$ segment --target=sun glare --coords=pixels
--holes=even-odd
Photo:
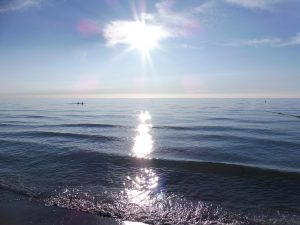
[[[150,50],[158,47],[161,40],[169,36],[169,33],[161,26],[154,24],[148,23],[142,19],[143,20],[129,21],[115,21],[111,23],[106,27],[104,35],[109,40],[107,45],[113,46],[117,44],[124,44],[129,45],[129,49],[136,49],[140,51],[144,55],[148,55]]]
[[[129,44],[132,48],[138,49],[141,53],[146,54],[152,49],[157,47],[160,40],[166,36],[166,31],[164,31],[162,27],[158,26],[150,25],[148,25],[143,22],[140,22],[136,21],[138,22],[133,22],[126,27],[126,32],[127,40]]]

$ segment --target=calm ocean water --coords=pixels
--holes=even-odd
[[[57,206],[112,217],[152,224],[300,224],[300,100],[272,99],[266,102],[261,99],[164,99],[137,99],[133,100],[119,99],[104,99],[102,100],[86,100],[84,105],[72,104],[72,100],[46,100],[2,101],[0,106],[0,186],[2,190],[13,192],[43,203],[48,206]]]

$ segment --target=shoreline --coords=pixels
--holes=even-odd
[[[30,225],[34,224],[45,225],[54,225],[58,224],[63,225],[126,225],[145,225],[144,223],[125,221],[118,219],[106,217],[101,216],[84,212],[73,210],[52,206],[47,206],[41,202],[36,201],[24,196],[14,193],[8,191],[2,190],[0,192],[0,218],[1,224],[10,225]]]

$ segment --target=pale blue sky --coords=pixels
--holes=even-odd
[[[161,96],[214,97],[300,97],[300,0],[209,0],[205,1],[179,0],[156,1],[104,0],[0,0],[0,96],[46,96],[69,97]],[[124,24],[135,21],[135,17],[145,18],[146,24],[158,27],[164,32],[158,39],[156,48],[149,50],[149,59],[143,59],[143,54],[137,49],[127,50],[132,46],[119,36]],[[133,39],[143,34],[133,32]]]

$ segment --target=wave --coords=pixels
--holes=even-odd
[[[23,121],[25,122],[21,121],[6,121],[6,123],[0,123],[0,128],[1,126],[4,127],[39,127],[36,125],[32,125],[28,123],[30,122]]]
[[[279,115],[287,116],[292,117],[299,118],[300,120],[300,116],[298,115],[294,115],[286,113],[271,111],[265,111],[267,112]]]
[[[54,117],[47,116],[37,115],[18,115],[4,114],[0,114],[0,117],[11,118],[56,118]]]
[[[281,210],[255,210],[246,212],[242,210],[227,208],[214,203],[199,200],[195,201],[187,198],[181,195],[167,192],[145,192],[148,197],[141,202],[135,202],[130,193],[130,189],[128,189],[129,193],[120,190],[110,191],[98,191],[96,192],[89,190],[85,187],[79,187],[75,188],[69,187],[62,187],[51,193],[47,193],[35,192],[23,186],[19,187],[5,184],[0,181],[0,189],[18,194],[27,197],[31,201],[43,202],[46,206],[64,208],[71,210],[84,212],[101,216],[116,218],[129,221],[142,222],[149,224],[155,224],[159,225],[166,224],[188,224],[192,225],[201,224],[214,225],[212,224],[226,225],[239,224],[250,225],[254,224],[261,225],[267,224],[280,225],[297,225],[300,218],[298,213],[291,213]]]
[[[60,124],[56,126],[67,127],[83,127],[90,128],[88,127],[103,128],[125,128],[129,126],[120,125],[108,124],[102,124],[86,123],[80,123],[76,124]]]
[[[94,135],[75,133],[69,133],[63,132],[65,133],[60,132],[42,131],[27,131],[23,132],[10,132],[5,134],[10,137],[12,136],[23,137],[30,137],[49,138],[53,137],[60,138],[64,138],[81,139],[95,141],[121,141],[122,139],[118,137],[112,136],[98,135]],[[5,133],[1,133],[2,135]]]
[[[254,133],[263,134],[275,134],[286,135],[286,133],[282,132],[265,129],[252,128],[242,127],[222,126],[156,126],[152,127],[155,129],[170,130],[189,131],[224,131],[233,132],[231,131],[242,132]]]
[[[45,200],[46,206],[55,206],[63,208],[95,214],[107,217],[119,218],[123,220],[142,222],[149,224],[191,224],[189,225],[204,224],[210,225],[217,224],[221,225],[230,224],[240,224],[249,225],[253,224],[294,225],[298,224],[300,216],[278,211],[258,211],[245,213],[240,210],[227,209],[218,205],[202,201],[192,201],[180,195],[169,193],[150,193],[150,200],[143,203],[137,203],[132,201],[131,196],[123,192],[109,192],[93,194],[86,191],[87,190],[71,189],[66,188],[50,198]]]
[[[235,163],[219,161],[192,160],[188,158],[165,157],[156,157],[149,159],[136,158],[129,155],[108,151],[111,153],[97,151],[91,149],[87,150],[83,150],[79,147],[69,146],[65,146],[64,156],[75,160],[84,158],[86,160],[91,160],[99,158],[109,161],[114,165],[131,164],[141,166],[152,166],[162,168],[175,168],[180,171],[184,170],[208,172],[219,174],[235,175],[246,176],[267,175],[274,177],[289,175],[294,176],[298,179],[300,175],[300,170],[295,170],[291,168],[286,168],[263,166],[262,164],[258,165],[243,163]],[[63,138],[80,139],[103,142],[113,142],[117,141],[121,142],[125,141],[122,138],[113,136],[91,135],[72,133],[66,133],[43,131],[29,131],[25,132],[6,133],[11,138],[12,136],[23,137],[38,137],[47,138],[52,137]],[[10,139],[9,140],[1,138],[0,141],[0,147],[3,147],[17,145],[18,149],[22,150],[23,145],[24,146],[29,149],[31,145],[35,150],[35,145],[39,149],[43,147],[54,149],[58,149],[62,147],[55,144],[30,141],[26,141]],[[262,143],[267,143],[271,142],[275,145],[281,144],[285,146],[291,146],[296,149],[297,146],[289,142],[280,141],[278,140],[273,142],[270,140],[261,139]],[[159,149],[159,151],[171,151],[179,153],[182,152],[187,155],[188,153],[185,148],[175,147],[165,148]],[[216,138],[216,135],[209,135],[213,138]],[[197,152],[197,148],[191,151],[193,152]],[[257,142],[256,138],[253,139]]]
[[[189,135],[189,137],[195,140],[202,140],[221,141],[225,141],[231,143],[240,143],[240,144],[253,146],[254,143],[256,147],[260,145],[274,147],[275,147],[276,150],[279,146],[282,147],[286,148],[295,149],[296,150],[300,148],[300,143],[291,140],[287,140],[275,139],[275,138],[271,136],[271,137],[264,138],[260,136],[252,136],[254,137],[247,136],[243,136],[231,135],[225,134],[227,135],[217,134],[197,134],[193,135]],[[277,133],[275,132],[276,133],[272,135],[274,135]]]
[[[193,203],[183,198],[172,195],[166,195],[160,199],[153,193],[151,204],[142,205],[136,204],[131,202],[129,197],[121,193],[108,192],[104,195],[100,193],[96,196],[91,193],[83,192],[82,190],[74,189],[65,189],[60,193],[46,200],[45,203],[48,206],[55,206],[63,208],[95,214],[107,217],[119,218],[123,220],[143,222],[149,224],[198,224],[204,222],[207,224],[232,224],[233,221],[237,222],[239,220],[232,215],[228,218],[229,213],[222,209],[214,206],[205,202]]]
[[[15,125],[9,124],[5,124],[1,123],[0,126],[0,127],[4,127],[13,126]]]
[[[221,117],[213,117],[209,118],[206,118],[206,120],[221,121],[234,121],[237,119],[233,118]]]
[[[219,174],[235,175],[246,176],[257,176],[258,174],[261,176],[288,176],[294,178],[300,178],[300,171],[285,170],[277,168],[273,168],[266,166],[252,165],[233,163],[222,162],[204,161],[181,160],[157,159],[153,159],[156,166],[163,166],[172,167],[175,163],[177,168],[180,170],[188,170],[214,173]]]
[[[183,160],[179,161],[175,159],[176,163],[176,168],[180,170],[186,170],[209,173],[220,174],[229,176],[254,177],[269,177],[276,176],[276,180],[280,177],[291,178],[292,180],[296,180],[300,178],[300,170],[295,171],[288,169],[272,168],[272,167],[257,165],[246,164],[236,163],[218,162],[208,161],[199,161]],[[171,161],[173,160],[157,159],[157,166],[167,165],[171,167],[175,163]]]
[[[114,152],[101,152],[94,150],[84,150],[79,148],[70,146],[64,150],[62,155],[58,155],[54,152],[56,158],[63,157],[58,160],[74,160],[83,159],[87,161],[100,159],[112,163],[112,165],[141,166],[145,167],[149,166],[157,168],[163,168],[174,169],[181,171],[207,172],[211,173],[227,175],[248,176],[257,176],[258,174],[261,176],[280,177],[300,179],[300,169],[295,170],[291,168],[284,168],[242,163],[238,163],[198,160],[171,158],[154,158],[146,159],[133,157],[129,155],[118,154]],[[90,138],[98,140],[111,141],[120,140],[120,138],[115,137],[94,135],[94,136],[80,134],[66,133],[40,132],[26,132],[24,133],[30,136],[39,135],[47,137],[52,135],[56,137],[61,135],[65,136],[85,138]],[[0,139],[0,146],[4,147],[9,146],[17,145],[21,147],[24,146],[27,148],[36,146],[39,149],[43,147],[60,149],[61,147],[54,145],[36,142],[9,140]],[[171,149],[177,151],[176,147]],[[50,151],[49,154],[53,154]]]
[[[39,199],[42,195],[41,193],[36,193],[35,191],[31,190],[23,185],[19,184],[20,185],[14,185],[5,183],[4,181],[0,180],[0,189],[6,191],[12,192],[26,197]]]
[[[68,127],[73,128],[71,127],[78,128],[134,128],[130,126],[129,126],[113,124],[105,124],[87,123],[81,123],[75,124],[77,123],[67,124],[62,124],[44,125],[40,125],[34,124],[36,125],[28,124],[31,122],[21,121],[7,121],[4,123],[0,123],[0,126],[8,126],[33,127],[41,127],[39,128],[48,127]],[[21,124],[16,124],[18,123],[23,123]],[[9,123],[8,124],[7,122],[11,122]],[[25,123],[27,124],[22,124]]]
[[[0,182],[0,188],[6,190],[13,192],[38,200],[44,201],[46,205],[67,208],[73,210],[77,210],[109,217],[119,218],[123,220],[137,221],[152,224],[250,224],[297,224],[299,217],[294,217],[290,215],[281,214],[243,214],[238,211],[226,209],[216,204],[203,201],[195,201],[180,195],[173,192],[168,192],[163,189],[149,194],[151,205],[134,203],[129,195],[124,194],[123,189],[114,188],[103,191],[91,191],[89,187],[84,185],[79,187],[81,189],[74,189],[71,187],[58,187],[57,192],[50,191],[46,193],[42,193],[36,188],[32,190],[19,183],[15,185],[10,185]],[[72,151],[64,152],[60,155],[54,154],[51,159],[51,155],[46,156],[44,162],[55,161],[59,161],[65,165],[70,162],[77,167],[84,168],[84,171],[88,171],[86,165],[103,168],[112,168],[110,167],[103,167],[100,165],[116,165],[119,171],[114,171],[121,176],[124,175],[120,171],[124,168],[155,168],[155,171],[167,171],[176,183],[176,176],[184,176],[184,174],[201,173],[208,174],[208,177],[215,177],[211,174],[223,177],[229,176],[229,183],[233,177],[238,177],[252,181],[255,179],[265,180],[271,187],[274,183],[269,180],[275,180],[275,183],[285,183],[294,185],[296,187],[300,179],[300,172],[296,172],[244,165],[240,165],[218,162],[198,161],[154,158],[152,159],[142,159],[93,151],[76,150],[72,149]],[[78,179],[83,176],[78,174],[78,177],[74,176],[74,179]],[[71,173],[74,174],[74,167],[72,167]]]
[[[261,124],[262,122],[262,120],[252,119],[233,118],[219,117],[213,117],[211,118],[207,118],[204,120],[213,121],[225,121],[241,123],[252,124]],[[271,124],[276,123],[279,121],[269,120],[264,120],[263,123],[266,124]]]
[[[294,179],[300,179],[300,170],[284,169],[258,165],[236,163],[220,162],[206,161],[182,159],[170,158],[152,158],[150,159],[136,158],[129,155],[123,155],[107,153],[95,151],[89,151],[77,150],[65,154],[64,156],[68,159],[84,158],[88,161],[90,159],[95,159],[100,158],[115,165],[123,165],[130,166],[132,165],[140,167],[150,167],[159,168],[176,169],[176,171],[206,172],[225,175],[243,176],[241,177],[252,176],[260,176],[277,177],[275,178],[282,177]]]
[[[3,112],[1,111],[6,112],[47,112],[50,110],[44,110],[30,109],[0,109],[0,112]]]

